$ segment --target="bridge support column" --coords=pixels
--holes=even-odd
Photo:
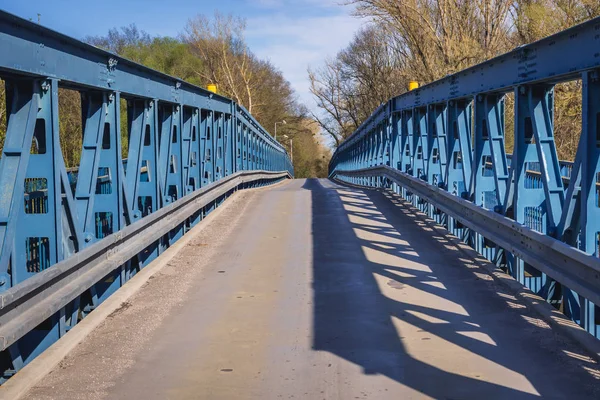
[[[599,256],[600,230],[600,173],[595,172],[600,170],[600,75],[599,70],[588,71],[583,74],[582,123],[582,135],[581,142],[584,146],[581,152],[580,164],[581,176],[581,236],[580,241],[582,250],[597,257]],[[600,337],[600,308],[581,296],[577,296],[574,300],[578,300],[581,306],[580,323],[584,328],[597,337]]]
[[[448,159],[445,178],[446,190],[460,197],[467,197],[471,178],[471,171],[472,155],[471,151],[472,113],[472,102],[465,100],[450,101],[448,105],[447,131],[447,155]],[[448,216],[448,230],[459,237],[463,237],[465,230],[452,218]]]
[[[508,170],[505,152],[504,137],[504,95],[488,94],[476,95],[474,115],[474,153],[470,192],[470,196],[474,203],[489,209],[502,209],[508,181]],[[488,242],[478,234],[474,234],[475,249],[492,261],[495,254],[494,244]]]

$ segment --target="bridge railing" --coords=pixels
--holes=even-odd
[[[600,19],[595,19],[467,69],[392,99],[378,108],[335,152],[330,164],[330,176],[358,185],[390,187],[518,280],[551,303],[596,337],[600,337],[600,267],[598,256],[600,238],[600,39]],[[577,155],[573,162],[559,161],[554,140],[554,87],[557,83],[582,80],[582,123]],[[514,154],[507,155],[505,149],[505,121],[507,117],[514,118]],[[514,114],[505,110],[506,94],[514,96]]]
[[[9,377],[63,335],[105,299],[196,224],[231,192],[240,188],[267,184],[294,175],[291,162],[284,148],[240,105],[231,100],[17,17],[0,11],[0,78],[5,81],[7,104],[7,126],[0,166],[0,379]],[[77,91],[81,97],[82,144],[79,166],[67,169],[61,149],[59,87]],[[134,245],[126,241],[128,233],[137,232]]]

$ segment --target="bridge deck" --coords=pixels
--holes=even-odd
[[[552,331],[505,288],[491,279],[473,259],[435,231],[402,202],[377,191],[366,191],[338,186],[327,180],[297,180],[272,188],[239,194],[170,264],[71,354],[55,371],[29,393],[28,398],[133,399],[269,399],[288,398],[305,399],[512,398],[598,398],[594,367],[573,343]]]

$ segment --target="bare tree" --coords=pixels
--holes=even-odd
[[[516,31],[514,36],[516,44],[530,43],[584,21],[600,15],[600,2],[596,0],[515,0],[513,5],[512,16],[515,22]]]
[[[535,41],[596,16],[600,15],[600,3],[596,0],[365,0],[347,0],[347,4],[355,5],[355,15],[369,18],[375,26],[360,33],[346,49],[320,67],[309,71],[312,92],[322,113],[315,116],[324,130],[335,139],[336,144],[352,133],[383,101],[402,93],[407,81],[413,79],[425,84],[484,61],[520,45]],[[555,89],[555,136],[560,158],[573,159],[579,135],[581,119],[581,81],[558,84]],[[512,133],[512,122],[508,120],[507,133]],[[508,102],[513,105],[512,98],[508,95]]]
[[[348,111],[347,102],[343,95],[341,74],[339,66],[337,62],[332,60],[328,60],[323,67],[316,70],[309,69],[310,91],[315,97],[318,107],[322,112],[322,116],[313,112],[313,116],[320,125],[324,131],[334,139],[336,147],[358,127],[357,123],[352,123],[352,117]]]
[[[327,60],[322,67],[308,70],[310,89],[316,100],[321,113],[313,115],[326,133],[333,138],[336,146],[348,136],[380,105],[392,97],[404,92],[409,78],[405,73],[402,56],[389,44],[393,42],[388,33],[378,25],[371,25],[358,32],[349,46],[337,54],[336,58]]]
[[[356,15],[373,18],[393,34],[397,42],[395,46],[402,55],[413,78],[423,82],[430,82],[501,53],[507,49],[507,39],[511,29],[510,10],[514,0],[474,0],[470,1],[440,0],[350,0],[349,3],[356,5]]]
[[[254,67],[257,62],[256,58],[249,50],[244,40],[245,20],[216,13],[212,19],[202,15],[189,20],[185,30],[184,39],[192,48],[195,53],[206,63],[207,68],[198,72],[207,80],[220,86],[224,92],[228,93],[239,103],[245,105],[251,114],[255,107],[254,91],[260,83],[260,75]]]
[[[139,29],[135,24],[131,24],[120,28],[111,28],[106,36],[88,36],[83,39],[86,42],[93,45],[121,55],[125,48],[135,46],[135,47],[140,46],[149,45],[152,40],[151,36],[146,32]]]
[[[515,0],[513,11],[513,18],[515,22],[515,30],[512,42],[516,45],[532,42],[560,31],[589,19],[600,15],[600,3],[596,0]],[[554,135],[560,159],[573,160],[576,154],[581,128],[581,95],[582,85],[581,80],[557,84],[554,93],[555,102],[554,111]]]

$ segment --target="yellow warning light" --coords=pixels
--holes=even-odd
[[[207,89],[209,91],[216,94],[217,92],[217,85],[215,84],[208,84]]]

